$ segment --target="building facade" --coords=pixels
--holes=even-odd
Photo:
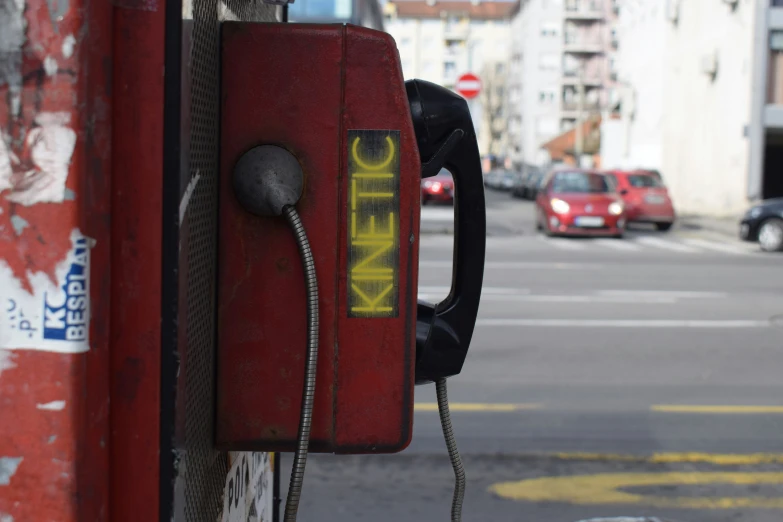
[[[542,153],[541,145],[554,137],[599,114],[606,109],[614,80],[613,71],[614,56],[617,42],[613,29],[616,16],[616,2],[612,0],[519,0],[512,21],[512,48],[509,81],[509,145],[514,162],[540,165],[546,161],[546,155]]]
[[[509,20],[515,4],[510,1],[497,1],[461,0],[451,1],[421,0],[397,0],[385,4],[385,29],[394,37],[398,47],[405,79],[419,78],[454,89],[458,78],[464,73],[473,73],[481,79],[482,86],[480,95],[469,101],[482,155],[504,156],[506,152],[506,86],[507,66],[511,49]]]
[[[619,52],[617,63],[619,83],[615,92],[623,118],[604,122],[602,136],[602,157],[606,167],[635,168],[652,168],[660,170],[681,213],[723,216],[735,216],[743,211],[751,200],[783,196],[783,59],[783,3],[779,0],[724,0],[718,3],[707,0],[637,0],[623,3],[617,25]]]
[[[347,23],[384,31],[382,11],[378,0],[297,0],[289,6],[289,21],[297,23]]]

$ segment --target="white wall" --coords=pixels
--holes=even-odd
[[[620,45],[615,57],[619,83],[626,86],[617,88],[616,92],[623,101],[623,120],[605,120],[607,125],[619,127],[614,131],[608,131],[608,141],[602,139],[601,150],[603,168],[641,168],[662,169],[663,105],[665,75],[666,71],[665,50],[667,27],[664,2],[660,0],[640,0],[622,8],[616,26]],[[611,133],[617,131],[620,135],[615,138]]]
[[[708,0],[682,0],[678,25],[667,24],[667,70],[663,104],[663,174],[671,188],[674,200],[681,212],[720,215],[735,215],[743,211],[746,205],[746,177],[748,162],[748,144],[743,132],[750,119],[752,48],[754,24],[754,0],[739,0],[735,10],[723,2]],[[718,51],[718,71],[714,81],[702,71],[702,61],[708,54]]]
[[[722,0],[637,0],[623,3],[618,22],[619,50],[616,59],[620,82],[626,84],[624,106],[630,105],[629,91],[633,92],[633,115],[624,114],[624,121],[607,121],[602,133],[602,165],[607,168],[656,168],[661,171],[672,195],[677,210],[682,214],[734,216],[746,209],[748,144],[743,132],[750,119],[752,50],[755,9],[755,0],[739,0],[734,9]],[[713,53],[717,53],[717,73],[714,78],[704,72],[704,60]],[[671,17],[673,5],[679,5],[675,24]]]
[[[540,160],[539,153],[540,145],[559,133],[560,98],[560,85],[562,72],[563,12],[562,0],[527,0],[512,22],[512,35],[515,48],[511,53],[521,53],[522,61],[514,71],[515,77],[509,78],[510,88],[519,88],[519,95],[511,110],[522,117],[521,127],[512,129],[511,139],[522,145],[521,157],[514,160],[535,164]],[[545,99],[541,100],[541,93],[545,94]]]

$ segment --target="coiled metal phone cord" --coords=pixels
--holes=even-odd
[[[447,386],[445,377],[436,381],[436,392],[438,405],[438,409],[444,437],[455,476],[455,486],[453,496],[451,512],[451,522],[461,522],[462,508],[464,498],[466,482],[466,477],[465,470],[458,451],[450,417],[447,392]]]
[[[307,298],[307,346],[303,396],[297,440],[297,447],[295,453],[287,498],[285,507],[284,522],[295,522],[297,515],[301,495],[310,437],[314,396],[316,381],[316,371],[318,348],[319,315],[318,304],[318,291],[314,260],[305,230],[297,212],[293,206],[284,206],[283,214],[293,230],[303,265],[305,278]]]

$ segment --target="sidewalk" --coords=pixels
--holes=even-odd
[[[703,230],[721,234],[734,238],[738,238],[739,223],[740,217],[712,217],[693,215],[686,215],[678,218],[677,229],[691,231]]]

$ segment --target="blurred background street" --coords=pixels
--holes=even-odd
[[[483,297],[476,333],[462,374],[449,380],[452,417],[469,478],[464,520],[569,522],[601,516],[650,515],[685,522],[719,521],[778,522],[783,518],[783,415],[781,368],[783,364],[780,258],[727,234],[682,225],[665,234],[642,228],[630,230],[624,240],[546,238],[535,232],[533,203],[511,198],[508,193],[488,190],[488,245]],[[453,479],[437,414],[434,385],[417,387],[413,443],[400,455],[361,457],[311,455],[308,461],[302,520],[349,521],[447,520]],[[452,207],[437,205],[423,208],[420,298],[436,302],[446,294],[450,278],[452,236],[445,232]],[[555,476],[560,482],[542,484],[521,481]]]

